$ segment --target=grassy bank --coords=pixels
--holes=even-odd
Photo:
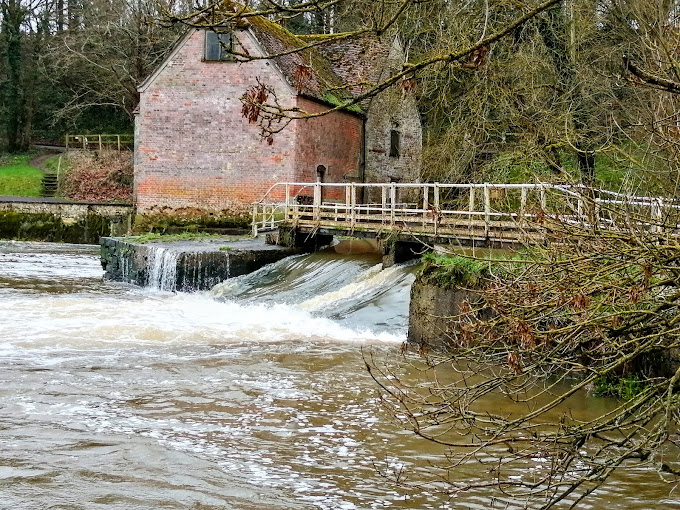
[[[0,155],[0,195],[35,197],[41,196],[43,172],[29,164],[30,160],[35,154],[20,154],[18,155]]]

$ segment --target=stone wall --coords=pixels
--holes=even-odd
[[[419,182],[420,177],[422,150],[422,129],[415,94],[398,86],[394,86],[382,92],[371,100],[367,114],[366,129],[365,182]],[[388,79],[390,74],[400,70],[403,62],[403,52],[396,39],[390,51],[385,70],[380,78],[381,82]],[[394,129],[399,135],[399,156],[390,156],[391,142],[391,133]],[[379,191],[371,191],[366,199],[372,202],[378,202],[381,198]],[[411,200],[407,193],[401,193],[397,200]]]
[[[17,199],[0,203],[0,238],[5,239],[95,244],[97,244],[101,236],[123,235],[130,231],[133,211],[132,206],[109,204],[67,203],[54,200],[42,202],[41,201]]]
[[[409,312],[408,343],[430,349],[453,348],[455,344],[452,340],[455,336],[455,330],[456,324],[453,318],[460,313],[461,305],[465,302],[476,297],[468,291],[455,288],[445,288],[425,282],[417,278],[412,286]]]

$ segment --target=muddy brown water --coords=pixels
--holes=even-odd
[[[376,386],[365,370],[362,351],[395,361],[405,334],[412,266],[380,271],[377,256],[359,249],[296,257],[199,294],[168,293],[103,281],[96,247],[0,242],[0,509],[371,509],[522,508],[522,501],[494,502],[483,495],[440,496],[426,491],[408,496],[378,474],[378,466],[415,472],[439,458],[443,451],[403,430],[378,407]],[[608,509],[680,508],[679,494],[648,470],[632,468],[617,475],[579,508]],[[581,415],[603,404],[583,396],[573,404]],[[415,379],[406,367],[402,377]]]

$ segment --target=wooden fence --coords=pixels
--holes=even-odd
[[[134,139],[133,135],[127,134],[99,134],[77,135],[70,134],[65,136],[65,142],[66,150],[71,150],[75,149],[84,150],[116,150],[118,151],[132,149],[134,145]]]

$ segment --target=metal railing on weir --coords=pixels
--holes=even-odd
[[[640,229],[652,233],[678,233],[680,214],[680,202],[672,198],[635,196],[587,187],[582,185],[480,183],[474,184],[404,183],[307,183],[283,182],[272,186],[261,200],[253,205],[253,234],[274,229],[283,224],[304,228],[335,230],[350,233],[360,231],[380,234],[401,233],[442,238],[458,238],[514,242],[545,236],[549,224],[576,224],[606,230]]]

